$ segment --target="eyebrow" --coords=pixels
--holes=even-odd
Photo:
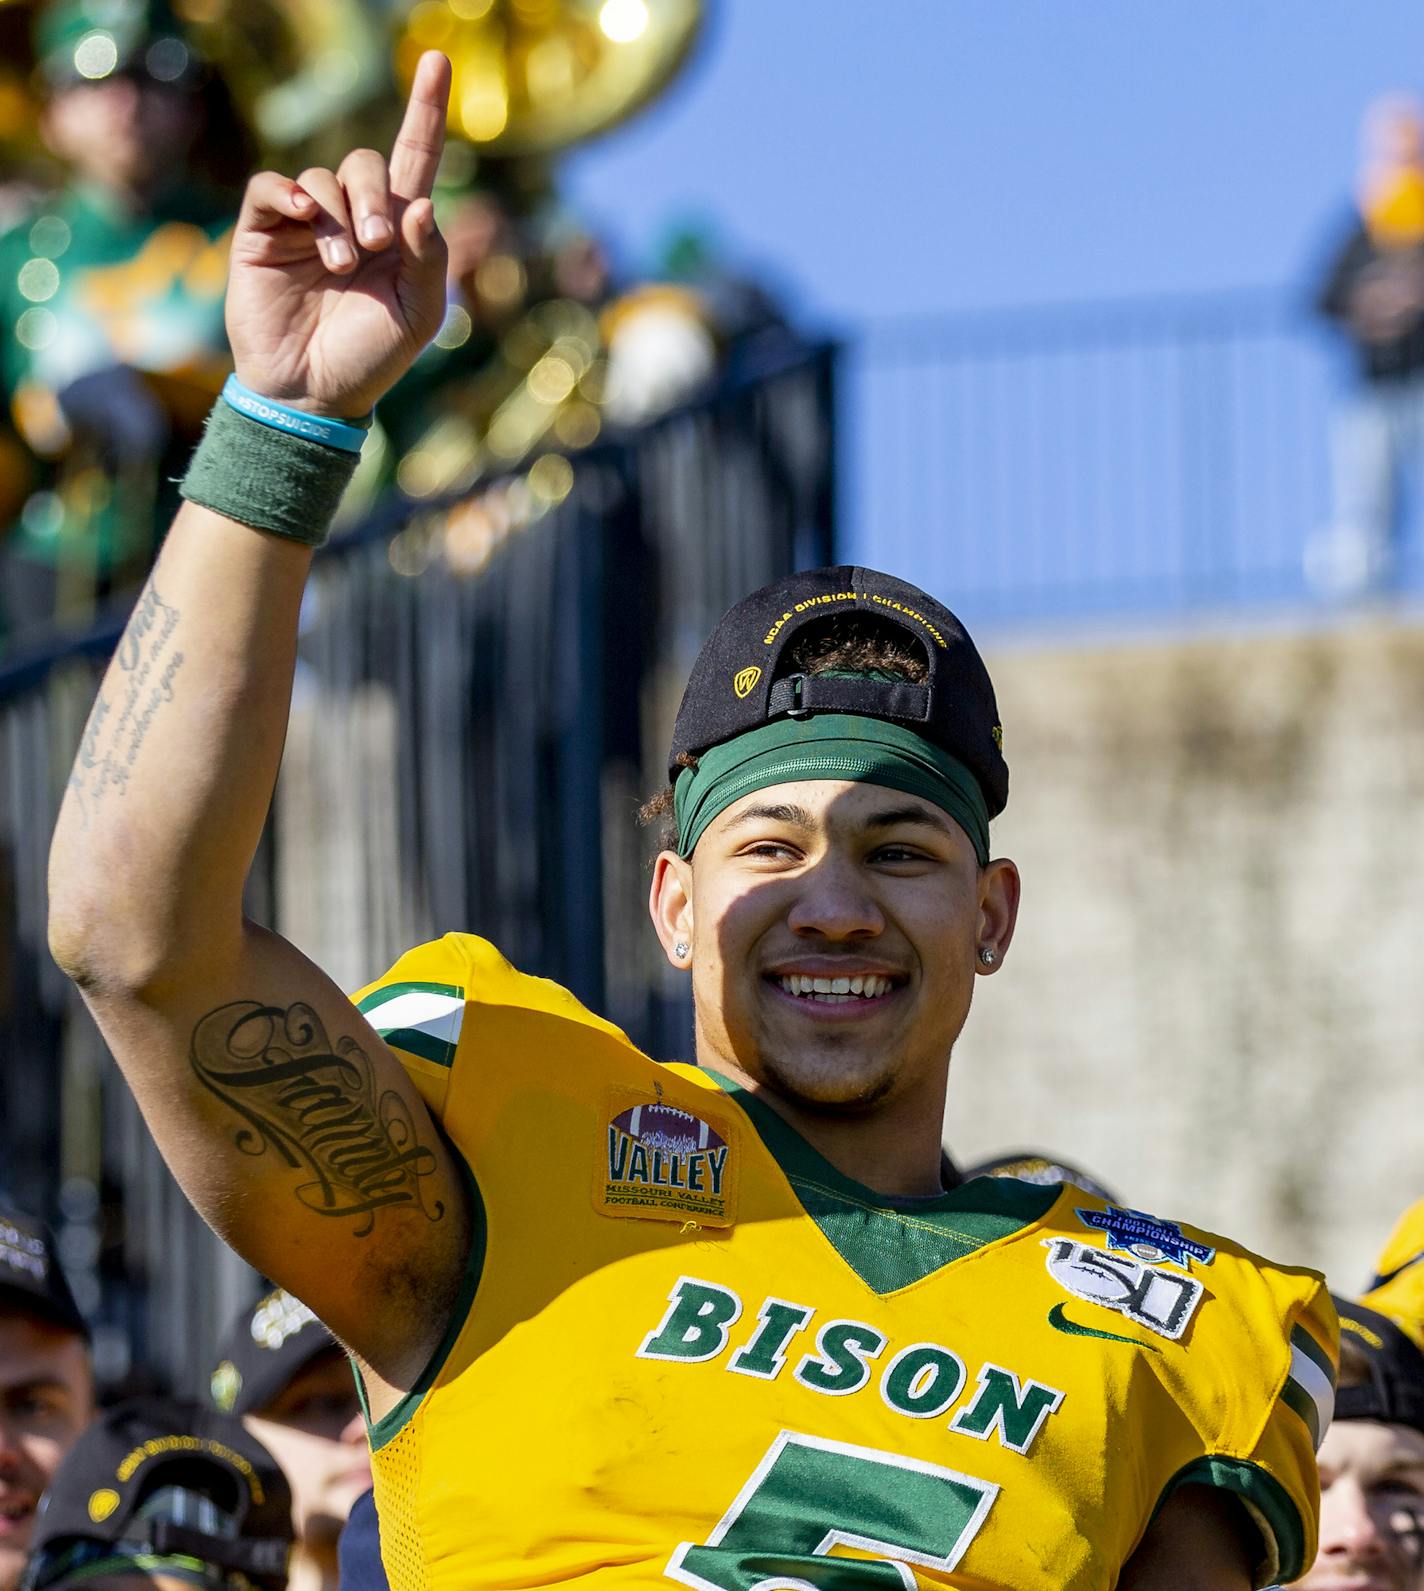
[[[768,821],[787,824],[807,831],[815,826],[810,814],[805,808],[792,804],[767,805],[760,804],[745,809],[725,825],[729,830],[755,821]]]
[[[67,1383],[60,1377],[45,1372],[33,1375],[21,1377],[11,1381],[0,1383],[0,1400],[20,1394],[31,1394],[35,1392],[60,1392],[69,1393],[70,1389]]]
[[[881,829],[907,824],[926,826],[940,830],[948,831],[950,827],[949,820],[933,810],[919,806],[905,806],[876,812],[865,821],[868,828]]]
[[[728,831],[752,822],[765,821],[786,824],[809,832],[817,826],[811,814],[803,807],[793,804],[758,804],[745,809],[726,824]],[[950,831],[950,820],[927,808],[914,805],[905,805],[876,812],[864,820],[866,829],[881,830],[908,824],[928,827],[943,832]]]

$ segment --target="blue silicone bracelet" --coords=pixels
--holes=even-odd
[[[251,391],[230,373],[220,395],[233,408],[249,418],[278,430],[351,453],[359,453],[371,424],[370,416],[360,422],[347,421],[302,411]]]

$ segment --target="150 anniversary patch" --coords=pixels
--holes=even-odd
[[[1079,1299],[1105,1307],[1172,1341],[1181,1339],[1205,1292],[1202,1283],[1187,1275],[1165,1270],[1123,1254],[1110,1252],[1067,1238],[1045,1238],[1047,1269],[1056,1282]]]
[[[726,1116],[704,1110],[699,1099],[687,1109],[672,1103],[663,1095],[625,1089],[613,1093],[597,1161],[594,1189],[595,1208],[605,1215],[695,1222],[705,1226],[729,1226],[734,1222],[737,1166],[735,1128]]]

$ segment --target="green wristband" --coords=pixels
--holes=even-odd
[[[337,507],[359,461],[359,454],[290,434],[249,418],[220,399],[208,416],[203,435],[180,485],[181,496],[235,521],[314,547],[322,546]]]

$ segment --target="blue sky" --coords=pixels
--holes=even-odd
[[[570,160],[569,193],[619,239],[634,263],[674,215],[709,217],[733,255],[775,277],[810,323],[847,327],[868,318],[1123,295],[1302,281],[1330,235],[1352,181],[1359,110],[1380,89],[1424,86],[1424,7],[1411,0],[784,0],[720,0],[692,68],[656,107]]]

